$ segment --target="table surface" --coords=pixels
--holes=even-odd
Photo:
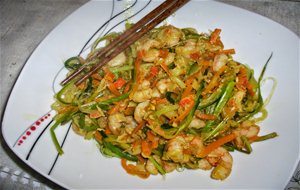
[[[0,0],[0,32],[1,36],[0,49],[0,103],[0,113],[1,119],[4,111],[4,107],[14,82],[18,76],[21,69],[29,55],[54,27],[75,10],[88,1],[86,0]],[[29,167],[24,165],[9,149],[1,138],[0,155],[0,189],[61,189],[61,188],[34,171]],[[221,0],[222,2],[246,9],[269,18],[283,25],[288,28],[300,37],[299,19],[300,21],[300,1],[275,1],[257,0],[253,1]],[[299,165],[286,189],[300,189],[300,171]]]

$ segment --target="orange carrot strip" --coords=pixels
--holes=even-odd
[[[110,127],[106,127],[104,133],[105,131],[105,134],[109,135],[107,134],[112,134],[112,131],[108,128]]]
[[[160,64],[160,65],[166,73],[170,76],[171,76],[171,74],[167,65],[163,62],[161,63]]]
[[[140,75],[140,65],[142,61],[142,56],[143,58],[144,53],[143,51],[139,51],[137,54],[137,58],[136,58],[134,63],[135,67],[136,75],[136,84],[134,85],[130,94],[129,96],[131,99],[133,95],[138,89],[138,87],[141,81],[142,81],[141,77],[142,78]]]
[[[140,176],[138,177],[144,178],[144,179],[149,177],[150,175],[151,174],[145,171],[143,171],[137,170],[139,169],[135,166],[131,164],[128,164],[127,166],[127,160],[122,158],[121,160],[121,164],[122,166],[128,174],[135,175]]]
[[[191,59],[197,61],[200,57],[201,56],[199,52],[193,52],[195,53],[191,53],[189,56]]]
[[[120,93],[112,82],[108,82],[108,87],[107,85],[108,88],[114,95],[119,96],[122,94]]]
[[[180,115],[173,121],[176,122],[180,122],[189,114],[193,107],[195,102],[194,101],[193,99],[192,102],[181,114],[182,115]]]
[[[151,144],[151,143],[145,140],[143,140],[141,144],[142,153],[144,157],[146,157],[150,156],[152,151]]]
[[[227,54],[235,54],[235,52],[236,54],[235,49],[228,49],[224,50],[220,50],[220,53]]]
[[[216,43],[216,42],[220,35],[221,31],[221,29],[216,29],[211,33],[210,40],[211,45],[212,44]]]
[[[95,131],[97,132],[94,134],[95,139],[99,142],[101,142],[103,137],[102,136],[99,132]]]
[[[193,87],[192,86],[193,78],[191,78],[193,77],[189,78],[185,81],[186,87],[182,95],[182,99],[190,95],[192,91]]]
[[[236,135],[232,133],[219,139],[211,143],[202,150],[197,156],[201,158],[205,157],[206,156],[214,150],[226,143],[231,141],[235,139],[236,137]]]
[[[97,80],[101,80],[103,78],[98,74],[100,73],[93,73],[95,74],[91,75],[92,78]]]
[[[108,81],[112,82],[114,79],[115,75],[107,69],[104,69],[105,74],[104,78]]]
[[[196,114],[196,115],[199,119],[206,120],[215,120],[216,118],[216,116],[212,114],[208,114],[198,113],[200,114]]]
[[[142,129],[146,122],[143,120],[141,121],[143,122],[141,122],[136,126],[132,132],[132,134],[138,133],[136,132],[140,130],[141,129]]]
[[[122,78],[118,78],[114,83],[115,87],[118,89],[122,88],[126,83],[126,82],[127,81]]]
[[[107,113],[110,115],[113,115],[114,114],[119,110],[120,106],[120,102],[116,102],[112,107],[110,110],[109,109]]]
[[[79,85],[78,86],[79,89],[82,90],[85,88],[86,84],[87,83],[82,82],[84,83],[82,83]]]

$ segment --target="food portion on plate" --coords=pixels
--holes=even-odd
[[[51,128],[52,139],[59,153],[63,155],[63,151],[59,145],[54,130],[62,123],[71,121],[73,130],[84,138],[96,141],[102,154],[109,157],[120,157],[122,167],[130,174],[144,178],[159,174],[164,175],[175,170],[192,169],[212,170],[211,175],[212,179],[225,180],[231,173],[233,161],[230,151],[238,151],[249,154],[252,150],[252,143],[276,137],[276,132],[265,135],[259,134],[260,127],[257,123],[267,117],[267,113],[260,88],[265,70],[270,58],[266,63],[258,79],[254,79],[254,71],[248,66],[233,60],[234,49],[225,49],[220,36],[221,29],[216,29],[210,33],[200,33],[192,28],[180,28],[170,25],[164,25],[152,30],[105,65],[80,85],[75,85],[76,78],[64,86],[55,96],[55,102],[51,107],[58,112],[55,118],[55,123]],[[83,65],[87,71],[101,60],[95,55],[121,33],[113,32],[95,41],[87,57],[72,57],[65,61],[65,66],[71,74]],[[259,113],[260,117],[254,117]]]

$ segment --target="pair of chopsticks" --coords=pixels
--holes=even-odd
[[[149,13],[130,28],[122,34],[117,37],[108,45],[96,54],[89,59],[97,58],[96,57],[100,58],[100,62],[95,65],[84,75],[77,80],[74,84],[78,85],[82,83],[103,66],[123,51],[149,31],[168,17],[172,14],[189,0],[166,0],[156,8]],[[62,86],[66,84],[84,71],[85,67],[84,65],[74,72],[61,82]]]

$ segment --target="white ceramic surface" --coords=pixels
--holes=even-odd
[[[94,141],[87,141],[75,134],[72,130],[68,131],[69,124],[59,127],[56,131],[59,141],[64,143],[63,149],[65,153],[56,160],[57,154],[49,133],[49,125],[54,113],[49,106],[53,103],[53,93],[60,88],[59,83],[65,76],[66,70],[62,69],[63,61],[70,57],[78,54],[85,43],[97,29],[113,16],[131,6],[129,10],[111,20],[97,35],[103,34],[118,23],[134,14],[140,12],[129,20],[134,22],[158,5],[160,1],[95,1],[91,1],[83,6],[68,17],[51,32],[39,45],[27,61],[14,87],[7,104],[2,124],[2,134],[7,144],[24,162],[49,179],[67,188],[97,188],[136,188],[140,189],[159,188],[173,189],[178,188],[230,189],[234,188],[247,189],[283,189],[290,178],[299,159],[299,38],[289,30],[278,24],[261,16],[241,9],[216,2],[208,1],[191,1],[169,18],[167,22],[178,27],[193,27],[202,32],[207,32],[216,28],[222,28],[221,36],[226,48],[235,48],[236,52],[235,59],[254,68],[256,78],[272,51],[273,56],[265,75],[275,77],[279,84],[268,107],[269,115],[267,119],[261,123],[261,135],[276,131],[280,137],[267,141],[253,144],[254,151],[249,155],[233,152],[234,162],[232,174],[227,180],[221,182],[210,179],[210,172],[198,170],[194,171],[190,170],[168,174],[164,180],[161,176],[153,176],[146,180],[129,175],[122,169],[119,158],[104,158],[98,150]],[[116,31],[124,30],[124,22],[112,29]],[[263,92],[266,97],[269,89],[265,85]]]

